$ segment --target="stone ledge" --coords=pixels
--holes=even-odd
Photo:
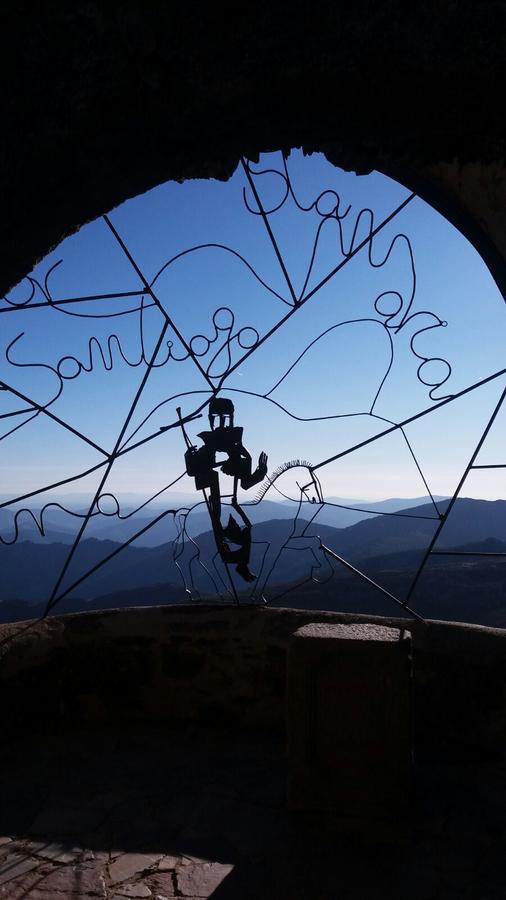
[[[294,634],[294,639],[303,639],[330,640],[335,639],[362,642],[376,641],[381,642],[398,642],[401,638],[401,630],[378,625],[366,624],[361,625],[345,624],[314,623],[300,627]]]
[[[52,618],[26,629],[27,623],[0,626],[0,638],[16,637],[1,649],[0,683],[5,736],[49,730],[114,727],[143,722],[161,724],[177,720],[227,723],[232,726],[284,732],[287,648],[296,630],[314,622],[329,626],[368,626],[404,629],[410,634],[415,665],[414,699],[416,711],[416,739],[419,752],[441,758],[458,758],[461,754],[501,756],[506,745],[506,630],[446,622],[409,623],[406,619],[287,609],[249,607],[239,608],[188,606],[135,608],[76,614]],[[177,659],[181,678],[173,675]]]

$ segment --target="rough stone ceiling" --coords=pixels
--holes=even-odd
[[[42,5],[22,0],[3,8],[0,43],[3,72],[3,135],[0,172],[2,197],[0,289],[5,290],[31,269],[34,263],[67,234],[122,201],[165,180],[207,176],[228,178],[242,153],[253,157],[262,150],[303,146],[306,150],[322,149],[339,165],[360,172],[376,169],[409,177],[440,163],[498,163],[506,157],[502,92],[506,79],[506,6],[504,2],[460,0],[408,4],[403,0],[357,0],[343,8],[334,2],[276,4],[260,6],[238,5],[232,15],[215,4],[187,0],[184,4],[127,0],[118,5],[101,2],[48,2]]]

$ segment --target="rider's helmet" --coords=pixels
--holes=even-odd
[[[231,400],[227,398],[219,398],[213,397],[209,404],[209,421],[211,430],[214,430],[216,426],[216,419],[219,419],[219,428],[232,428],[234,423],[234,406]]]

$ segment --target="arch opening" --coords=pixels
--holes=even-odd
[[[477,497],[462,498],[462,488],[484,468],[502,464],[478,462],[480,451],[499,452],[502,402],[504,304],[484,267],[451,226],[410,190],[378,173],[360,177],[334,168],[322,155],[308,156],[267,154],[254,163],[245,159],[229,182],[169,183],[116,209],[65,242],[63,264],[54,252],[4,302],[3,441],[9,442],[14,494],[3,500],[4,524],[1,552],[19,551],[26,536],[47,569],[46,600],[36,597],[41,612],[109,605],[194,600],[242,603],[286,603],[298,591],[307,607],[387,613],[396,603],[403,615],[429,615],[427,595],[456,576],[444,555],[502,554],[502,520],[486,504],[505,502],[495,480],[483,474]],[[412,602],[423,571],[439,556],[419,613]],[[453,520],[477,516],[476,505],[480,503],[481,530],[452,526]],[[21,562],[8,589],[14,597],[28,568]],[[473,551],[465,545],[490,539],[500,543]]]

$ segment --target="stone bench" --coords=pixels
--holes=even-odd
[[[334,811],[343,817],[361,820],[395,816],[408,803],[410,794],[412,757],[411,700],[411,640],[404,630],[376,625],[311,624],[297,629],[289,646],[287,665],[288,802],[291,809]]]

